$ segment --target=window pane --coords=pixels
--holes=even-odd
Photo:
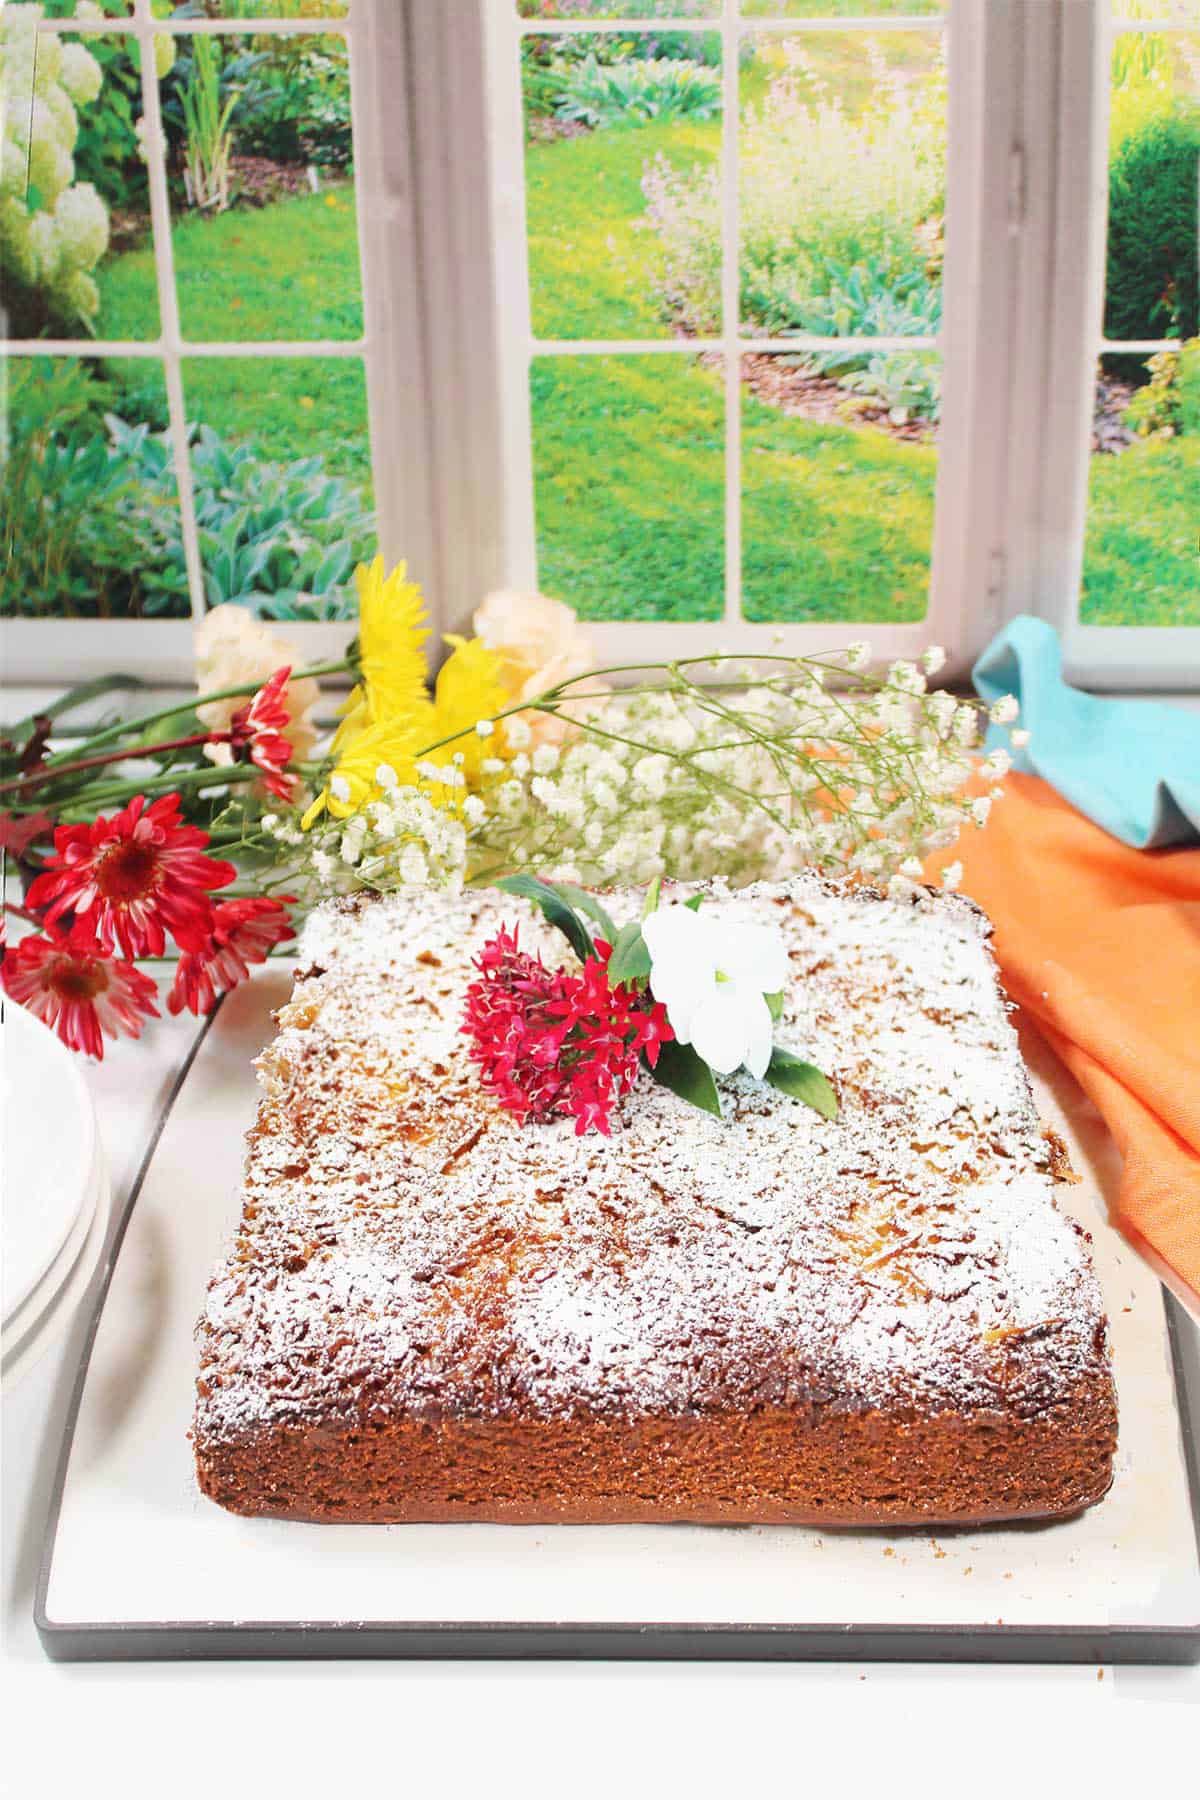
[[[1200,340],[1194,340],[1180,353],[1166,352],[1134,365],[1151,379],[1136,387],[1126,376],[1101,370],[1097,383],[1080,617],[1084,624],[1176,626],[1200,624],[1200,582],[1198,578],[1197,499],[1200,494]]]
[[[926,612],[933,526],[938,358],[926,352],[876,354],[820,374],[805,360],[777,354],[743,358],[743,613],[753,620],[895,622],[920,620]]]
[[[313,620],[353,616],[356,610],[352,574],[355,562],[372,557],[375,548],[364,371],[358,358],[188,358],[183,365],[187,416],[192,432],[192,476],[208,604],[237,602],[267,617]]]
[[[132,37],[103,34],[75,38],[34,30],[35,11],[9,8],[0,23],[4,68],[3,185],[7,198],[0,213],[0,275],[9,334],[15,337],[119,335],[150,339],[159,335],[146,172],[141,153],[141,84],[138,45]],[[107,302],[108,278],[117,258],[145,246],[151,267],[151,287],[136,321],[113,323]]]
[[[302,19],[309,20],[344,17],[349,12],[349,0],[204,0],[204,10],[207,15],[221,18],[250,19]]]
[[[205,35],[178,39],[178,55],[160,84],[171,184],[174,258],[182,331],[192,340],[338,339],[361,335],[361,287],[352,163],[349,77],[346,41],[333,36],[275,34],[252,38]],[[232,104],[227,130],[210,134],[196,124],[206,106],[219,111]],[[125,271],[131,295],[154,280],[152,262]]]
[[[940,326],[945,180],[945,64],[941,32],[858,32],[755,36],[741,74],[740,198],[741,202],[740,280],[742,328],[753,335],[934,336]],[[691,208],[675,246],[675,261],[691,271],[704,267],[696,255],[698,210]],[[693,280],[687,310],[694,317],[712,316],[712,284]]]
[[[670,265],[667,240],[658,225],[658,191],[684,179],[715,180],[721,141],[720,43],[715,34],[689,33],[668,44],[646,35],[529,36],[522,40],[522,77],[527,139],[525,160],[531,307],[534,333],[541,338],[669,336],[676,321],[672,297],[676,276]]]
[[[722,0],[517,0],[517,12],[526,19],[601,18],[675,19],[716,17],[720,14]]]
[[[1200,161],[1200,33],[1117,33],[1112,66],[1105,331],[1110,342],[1159,340],[1180,345],[1160,352],[1108,350],[1101,359],[1096,390],[1080,614],[1084,624],[1177,626],[1200,624],[1200,581],[1197,577],[1196,500],[1200,490],[1200,278],[1197,263],[1198,165]]]
[[[681,354],[619,357],[542,357],[533,361],[531,379],[539,585],[590,618],[651,619],[712,619],[722,616],[724,540],[723,429],[724,412],[720,372]]]
[[[1197,164],[1200,157],[1200,33],[1146,33],[1118,33],[1114,45],[1112,68],[1108,226],[1106,266],[1105,333],[1109,339],[1138,340],[1194,336],[1200,328],[1197,280]]]
[[[741,11],[747,17],[805,18],[810,17],[832,18],[937,15],[947,12],[949,0],[742,0]]]
[[[187,616],[189,607],[177,497],[170,447],[165,431],[166,403],[162,368],[152,359],[108,360],[14,356],[6,366],[5,503],[0,524],[0,614],[24,617],[109,619]]]
[[[77,16],[79,0],[41,0],[43,15],[49,18],[73,18]],[[90,0],[90,6],[84,9],[88,12],[97,5],[104,14],[114,17],[125,16],[133,12],[133,0]]]

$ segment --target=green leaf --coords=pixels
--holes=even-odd
[[[691,1046],[673,1041],[661,1044],[657,1061],[651,1072],[656,1081],[693,1105],[717,1117],[722,1116],[721,1102],[712,1071]]]
[[[616,936],[607,970],[609,988],[624,984],[631,985],[646,980],[650,974],[651,960],[641,929],[640,922],[631,921],[622,927]]]
[[[655,877],[648,889],[642,915],[643,921],[658,908],[661,891],[661,875]]]
[[[838,1116],[838,1103],[836,1094],[828,1079],[819,1069],[797,1057],[782,1047],[775,1046],[765,1078],[768,1083],[780,1091],[804,1102],[826,1119],[833,1120]]]
[[[695,894],[688,899],[683,903],[686,908],[694,912],[698,912],[702,903],[703,896],[699,894]]]
[[[527,873],[518,873],[499,879],[495,884],[498,888],[516,896],[529,899],[538,905],[549,922],[562,932],[581,961],[585,961],[593,952],[592,940],[581,920],[554,886]]]
[[[783,992],[763,995],[773,1021],[778,1021],[782,1017],[784,999]]]
[[[600,926],[605,940],[611,945],[617,934],[615,923],[600,901],[589,891],[573,883],[561,881],[552,884],[568,904],[590,917]]]

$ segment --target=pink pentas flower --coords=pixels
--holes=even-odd
[[[283,697],[291,672],[290,665],[276,671],[246,705],[233,713],[230,722],[230,743],[234,761],[248,761],[260,770],[266,790],[285,803],[292,799],[297,778],[286,772],[293,753],[292,741],[283,733],[290,727],[291,719]]]
[[[503,927],[475,960],[481,977],[468,990],[462,1030],[472,1041],[470,1055],[480,1068],[482,1079],[503,1107],[525,1120],[538,1121],[557,1116],[572,1116],[579,1136],[592,1128],[608,1135],[614,1105],[633,1086],[642,1053],[653,1067],[662,1043],[673,1037],[664,1008],[635,987],[623,984],[610,988],[606,971],[611,948],[599,940],[578,974],[546,969],[541,960],[520,950],[516,933]]]
[[[148,805],[144,796],[135,796],[119,813],[83,824],[60,826],[55,832],[53,853],[29,890],[28,905],[35,910],[46,908],[46,923],[53,926],[66,911],[88,920],[103,951],[110,952],[117,942],[127,957],[162,955],[168,932],[184,951],[199,949],[207,938],[211,920],[210,892],[235,880],[235,865],[203,855],[209,840],[206,832],[183,823],[177,794],[168,794]]]
[[[27,936],[6,951],[1,975],[6,993],[53,1029],[70,1048],[102,1059],[104,1035],[139,1037],[146,1017],[157,1017],[155,983],[131,963],[106,954],[86,922],[78,922],[68,934],[49,928],[44,934]]]
[[[275,945],[295,936],[283,901],[262,896],[234,899],[216,903],[212,909],[212,926],[207,940],[201,948],[181,956],[167,1004],[173,1016],[186,1009],[198,1015],[209,1013],[218,998],[247,978],[250,965],[262,963]]]

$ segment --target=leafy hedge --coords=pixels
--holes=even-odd
[[[0,574],[0,614],[34,617],[184,616],[190,606],[169,435],[105,410],[111,391],[103,380],[79,365],[42,363],[39,358],[14,373],[10,398],[10,435]],[[250,444],[230,445],[205,426],[194,434],[190,463],[208,604],[235,602],[264,617],[310,620],[353,616],[352,567],[374,552],[374,520],[359,490],[327,471],[319,455],[284,464],[263,459]]]
[[[1200,106],[1152,116],[1115,150],[1110,169],[1105,322],[1105,332],[1112,339],[1142,339],[1174,334],[1189,338],[1200,332],[1200,292],[1197,268],[1197,221],[1200,204]]]

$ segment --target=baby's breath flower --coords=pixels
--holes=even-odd
[[[960,705],[957,709],[953,723],[953,733],[958,743],[968,748],[977,742],[979,726],[975,708],[968,705]]]
[[[843,654],[845,665],[851,672],[859,672],[865,670],[871,662],[872,653],[870,644],[863,640],[857,640],[848,645]]]
[[[515,751],[527,749],[532,741],[531,727],[522,715],[516,715],[504,721],[504,729],[508,745]]]
[[[983,766],[988,774],[998,777],[1003,777],[1010,769],[1012,765],[1012,760],[1007,750],[1002,747],[997,747],[988,753],[983,762]]]
[[[1006,694],[1001,696],[993,703],[989,709],[988,717],[993,724],[1002,725],[1012,723],[1019,715],[1019,704],[1014,695]]]
[[[1031,737],[1030,730],[1023,728],[1014,728],[1010,733],[1010,742],[1014,748],[1021,749],[1029,744]]]
[[[961,883],[963,872],[962,862],[957,860],[947,865],[943,869],[941,879],[943,887],[948,890],[957,890]]]
[[[947,658],[945,649],[939,645],[929,645],[921,655],[921,664],[927,677],[932,677],[939,673],[945,665]]]
[[[989,816],[992,802],[989,796],[977,796],[970,801],[968,810],[972,822],[978,827],[982,828],[986,823]]]
[[[493,734],[495,729],[494,723],[491,720],[481,719],[476,722],[475,729],[478,736],[482,739],[490,738]]]

